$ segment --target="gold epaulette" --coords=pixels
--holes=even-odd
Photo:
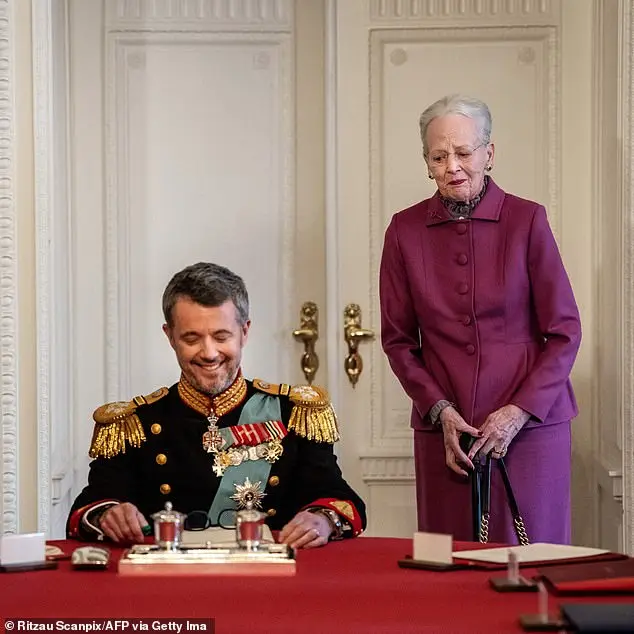
[[[288,425],[288,430],[293,430],[296,434],[318,442],[335,443],[339,438],[336,416],[326,390],[316,386],[301,385],[290,388],[289,396],[294,405]]]
[[[95,426],[89,454],[91,458],[101,457],[106,458],[111,458],[121,453],[125,453],[125,446],[126,442],[133,447],[138,448],[146,439],[141,422],[136,412],[139,406],[153,403],[164,397],[170,391],[165,386],[146,396],[137,396],[131,401],[124,401],[109,403],[98,408],[93,415]]]

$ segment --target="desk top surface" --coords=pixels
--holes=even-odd
[[[249,631],[278,633],[315,632],[464,634],[521,632],[518,615],[537,611],[537,596],[531,593],[499,594],[489,588],[488,578],[497,573],[478,571],[433,572],[399,568],[396,561],[411,552],[411,539],[361,538],[333,543],[323,548],[301,551],[297,555],[297,574],[293,577],[268,578],[264,577],[121,577],[116,574],[116,564],[122,550],[113,548],[111,565],[107,571],[74,571],[67,560],[60,561],[58,570],[0,574],[0,618],[215,618],[217,634]],[[82,544],[76,542],[54,542],[68,553]],[[551,608],[554,612],[559,602],[574,602],[581,599],[551,597]],[[631,602],[631,596],[607,600]]]

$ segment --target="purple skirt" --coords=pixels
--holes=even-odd
[[[521,430],[510,444],[505,462],[518,505],[530,542],[570,544],[571,470],[571,432],[570,421],[541,427],[534,427]],[[415,455],[418,521],[419,531],[452,534],[456,540],[472,541],[473,537],[471,506],[471,485],[469,480],[453,472],[446,466],[442,432],[436,431],[415,431]],[[493,460],[492,472],[489,535],[489,542],[518,544],[499,469]]]

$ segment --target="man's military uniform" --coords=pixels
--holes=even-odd
[[[162,388],[147,396],[136,397],[133,401],[106,404],[94,412],[95,428],[89,455],[95,459],[90,465],[89,482],[74,502],[67,524],[68,537],[92,540],[101,534],[96,528],[98,515],[115,502],[132,502],[147,519],[170,501],[174,509],[186,514],[196,511],[207,513],[212,525],[223,523],[223,510],[242,508],[248,499],[265,512],[270,529],[280,529],[301,510],[321,508],[343,528],[342,537],[358,536],[366,525],[365,505],[343,478],[331,446],[338,438],[335,415],[325,391],[316,387],[269,384],[259,380],[246,381],[240,372],[233,384],[224,392],[212,398],[196,390],[184,377],[171,388]]]

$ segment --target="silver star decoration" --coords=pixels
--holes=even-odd
[[[266,494],[261,489],[262,482],[258,481],[253,483],[247,477],[245,481],[242,485],[237,483],[233,485],[236,489],[236,493],[231,496],[231,499],[235,500],[239,509],[252,508],[262,508],[261,501]]]

